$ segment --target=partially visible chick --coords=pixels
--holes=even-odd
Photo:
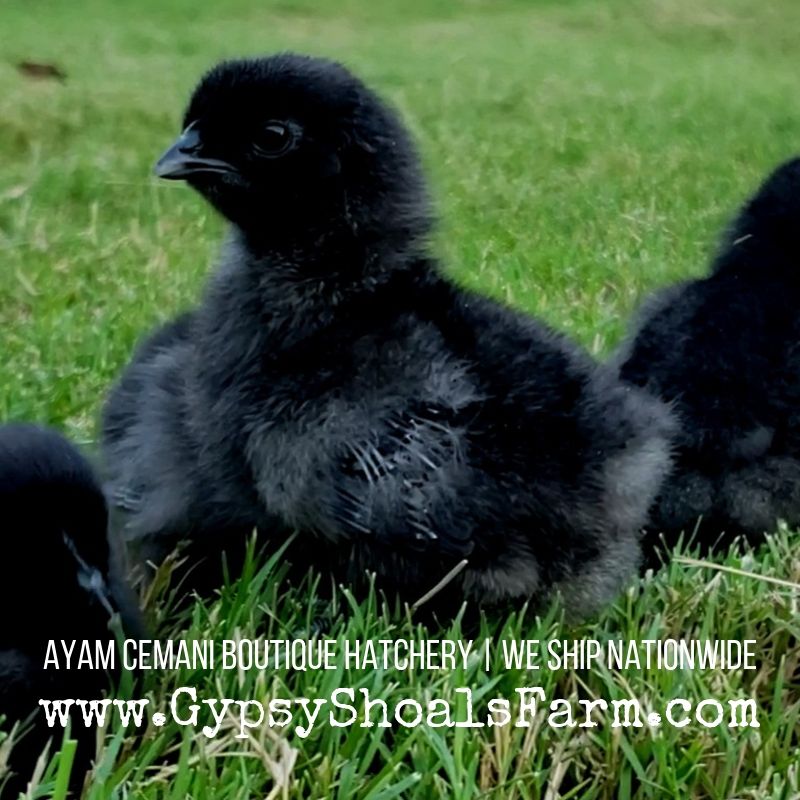
[[[11,766],[16,775],[5,788],[9,793],[24,785],[41,750],[52,735],[60,742],[61,730],[46,728],[38,699],[97,698],[108,685],[108,676],[102,671],[44,668],[47,643],[51,640],[113,640],[108,621],[124,600],[116,600],[109,584],[110,556],[107,540],[107,513],[104,495],[86,458],[59,433],[25,424],[10,424],[0,427],[0,533],[3,543],[3,557],[0,561],[0,607],[3,611],[0,627],[0,714],[6,718],[6,728],[35,714],[32,727],[13,748]],[[126,622],[135,627],[135,611],[125,606]],[[86,744],[80,756],[88,764]]]
[[[186,180],[229,220],[232,232],[220,266],[181,335],[160,335],[136,355],[104,408],[103,449],[112,495],[126,516],[124,535],[156,560],[178,536],[226,539],[243,530],[300,530],[308,551],[349,567],[354,576],[373,569],[413,600],[463,558],[469,564],[450,589],[483,601],[549,596],[561,589],[572,612],[586,613],[612,598],[638,566],[640,530],[668,463],[669,416],[661,404],[635,389],[622,386],[575,345],[532,319],[452,285],[428,254],[432,219],[418,156],[397,115],[341,65],[291,54],[262,59],[224,63],[206,75],[190,100],[181,136],[155,167],[163,178]]]
[[[707,278],[685,282],[659,293],[646,304],[633,334],[616,358],[623,380],[648,389],[673,405],[680,418],[676,469],[662,490],[653,512],[652,533],[665,535],[667,544],[674,544],[682,531],[691,536],[697,527],[697,541],[702,545],[727,544],[737,534],[753,540],[774,529],[779,518],[800,525],[800,218],[800,160],[794,159],[779,167],[744,206],[727,233]]]

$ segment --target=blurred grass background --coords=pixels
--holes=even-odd
[[[143,332],[194,301],[215,257],[223,227],[187,188],[151,179],[151,165],[178,130],[183,105],[202,71],[222,57],[290,49],[340,58],[399,106],[420,141],[442,217],[437,248],[457,279],[542,316],[602,355],[617,342],[633,309],[649,289],[702,271],[725,220],[772,166],[800,149],[797,40],[800,6],[795,0],[562,0],[339,0],[135,0],[0,0],[0,417],[53,423],[90,444],[103,395]],[[758,675],[634,673],[622,676],[570,673],[548,677],[552,691],[610,696],[625,689],[650,698],[756,695],[765,714],[761,731],[697,730],[627,733],[603,729],[442,735],[402,730],[393,737],[328,730],[315,740],[236,745],[238,756],[187,740],[175,726],[147,732],[141,747],[119,737],[103,753],[89,797],[327,797],[367,798],[747,797],[800,798],[797,592],[734,575],[677,565],[638,586],[601,620],[574,632],[553,619],[488,619],[487,629],[538,639],[553,635],[648,637],[704,635],[759,639]],[[160,631],[212,637],[290,627],[312,603],[313,586],[285,590],[279,570],[269,569],[244,593],[231,590]],[[723,563],[797,583],[800,579],[797,539],[784,531],[756,556],[732,552]],[[340,597],[345,614],[332,636],[401,636],[414,629],[401,615]],[[314,677],[277,675],[224,678],[235,698],[281,690],[315,697]],[[419,675],[383,674],[352,679],[371,682],[375,692],[419,688]],[[16,69],[23,59],[57,64],[66,80],[34,80]],[[214,686],[215,676],[147,676],[154,698],[188,678]],[[288,748],[299,748],[284,787],[269,764]],[[447,693],[465,677],[444,675],[435,690]],[[523,685],[528,676],[498,676],[499,688]],[[468,679],[484,686],[494,678],[475,674]]]

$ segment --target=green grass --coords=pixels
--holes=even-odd
[[[119,1],[0,0],[0,416],[58,424],[83,443],[93,441],[101,398],[143,331],[194,302],[218,249],[222,225],[190,191],[149,178],[151,164],[177,131],[182,105],[200,73],[219,57],[293,49],[341,58],[400,106],[422,145],[442,217],[437,247],[456,278],[540,315],[602,355],[618,341],[629,315],[646,291],[701,271],[724,221],[770,167],[800,149],[797,46],[800,6],[793,0],[753,3],[746,0],[462,0],[339,0]],[[759,575],[800,583],[798,539],[783,530],[755,554],[733,552],[717,562],[753,573],[753,577],[677,563],[635,586],[601,617],[575,629],[562,623],[555,609],[543,619],[524,612],[484,620],[482,633],[499,638],[653,638],[706,636],[758,640],[756,672],[564,671],[533,676],[504,671],[456,673],[146,674],[144,692],[161,702],[173,687],[191,683],[207,694],[235,697],[322,696],[336,684],[368,687],[372,695],[453,697],[458,685],[502,695],[534,681],[551,696],[612,698],[630,693],[658,707],[672,697],[757,697],[760,730],[685,728],[619,732],[609,727],[552,730],[544,726],[456,732],[318,727],[309,739],[263,732],[251,740],[190,738],[172,723],[133,739],[116,730],[98,749],[98,762],[85,794],[90,798],[457,798],[800,797],[800,653],[797,590],[760,580]],[[289,588],[279,566],[270,563],[178,619],[157,615],[160,635],[282,637],[305,631],[317,591],[313,584]],[[385,609],[376,596],[357,603],[342,589],[333,599],[334,639],[389,638],[424,634],[402,611]],[[35,797],[64,797],[72,750],[46,768]],[[68,73],[66,82],[32,81],[14,68],[21,59],[56,62]],[[449,631],[430,630],[430,637],[462,635],[457,621]]]

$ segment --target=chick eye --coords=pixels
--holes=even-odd
[[[286,124],[275,121],[270,121],[264,125],[254,143],[254,150],[261,156],[273,158],[282,155],[294,145],[295,137],[293,130]]]

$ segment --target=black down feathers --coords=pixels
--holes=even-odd
[[[104,412],[102,444],[112,498],[125,517],[123,535],[148,558],[158,558],[180,537],[225,539],[256,526],[266,533],[295,529],[332,564],[347,564],[355,577],[368,568],[415,599],[462,559],[469,561],[452,588],[484,601],[541,596],[561,589],[571,610],[583,614],[614,596],[640,562],[640,532],[668,465],[671,418],[663,405],[631,385],[624,386],[569,341],[532,319],[451,284],[428,253],[432,219],[417,153],[397,116],[356,78],[336,63],[288,54],[270,58],[224,63],[205,75],[186,110],[183,134],[155,167],[161,177],[185,180],[232,223],[228,244],[197,308],[145,341],[109,397]]]

